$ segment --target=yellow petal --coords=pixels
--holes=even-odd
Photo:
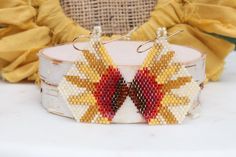
[[[94,96],[92,95],[94,94],[88,93],[82,93],[84,94],[69,96],[70,97],[66,100],[68,100],[69,104],[74,105],[94,105],[96,104],[96,100]]]
[[[185,96],[179,96],[172,94],[166,94],[163,98],[161,102],[162,106],[174,106],[183,105],[187,105],[189,102],[189,98]]]
[[[179,71],[181,67],[181,65],[177,63],[173,64],[164,69],[163,70],[158,76],[157,75],[156,81],[161,84],[167,83],[171,77]]]
[[[100,78],[100,77],[96,70],[91,67],[88,65],[81,63],[77,63],[76,65],[79,70],[80,71],[88,77],[91,82],[99,82]]]
[[[97,114],[98,113],[98,109],[96,105],[92,106],[90,106],[85,113],[81,118],[80,121],[82,122],[91,123],[92,120],[94,120],[94,118]]]
[[[174,124],[178,123],[177,119],[176,118],[170,110],[166,107],[161,107],[159,111],[159,113],[166,122],[168,124]]]

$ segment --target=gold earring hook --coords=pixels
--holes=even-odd
[[[145,42],[138,46],[136,51],[138,52],[136,53],[142,53],[147,51],[152,48],[150,47],[143,50],[139,50],[142,49],[140,48],[147,44],[155,41],[155,39],[153,40],[149,40],[146,42]]]
[[[77,48],[75,44],[77,43],[78,39],[84,38],[87,39],[85,38],[90,38],[91,34],[87,35],[80,35],[74,39],[73,39],[72,43],[74,44],[72,44],[73,48],[77,50],[78,51],[82,51],[84,50],[80,49],[78,47]]]
[[[88,35],[81,35],[77,37],[73,40],[73,48],[79,51],[83,51],[83,50],[77,47],[75,46],[77,45],[75,45],[78,40],[78,39],[85,38],[93,38],[97,40],[99,40],[101,36],[102,30],[101,32],[101,27],[99,26],[95,26],[93,30],[93,32]],[[102,44],[108,44],[115,41],[123,39],[126,40],[130,40],[130,37],[132,34],[137,28],[138,27],[134,27],[131,31],[127,33],[127,34],[115,39],[110,40],[105,42],[102,42]]]
[[[181,30],[177,31],[174,33],[168,36],[168,39],[180,33],[184,32],[184,30]]]
[[[143,50],[139,50],[142,49],[140,48],[147,44],[155,41],[156,40],[157,40],[162,37],[164,37],[166,36],[162,36],[159,34],[156,36],[158,37],[153,40],[150,40],[146,42],[145,42],[138,46],[136,51],[138,52],[136,53],[142,53],[148,51],[150,49],[152,48],[150,47]],[[166,37],[167,38],[168,39],[184,31],[185,30],[180,30]]]
[[[97,41],[99,41],[99,40],[101,36],[102,31],[100,26],[94,26],[92,33],[91,33],[88,35],[81,35],[74,39],[73,42],[73,48],[79,51],[83,51],[83,50],[75,46],[76,43],[78,39],[85,38],[91,38]]]
[[[126,40],[130,40],[130,38],[132,34],[137,28],[138,27],[135,27],[125,35],[122,36],[115,39],[110,40],[106,42],[103,42],[103,44],[107,44],[115,41],[123,39]]]

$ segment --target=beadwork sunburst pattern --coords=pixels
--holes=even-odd
[[[130,87],[129,94],[135,105],[139,111],[145,119],[149,124],[174,124],[182,122],[188,111],[190,107],[193,102],[194,98],[199,90],[199,86],[193,80],[191,75],[187,71],[184,66],[179,63],[177,58],[175,58],[175,52],[169,50],[169,45],[166,40],[160,38],[159,42],[154,44],[152,48],[149,52],[141,68],[137,72],[132,82]]]
[[[176,124],[182,122],[190,108],[199,90],[199,86],[197,84],[192,78],[183,65],[176,60],[175,52],[170,51],[168,42],[163,38],[154,43],[142,65],[136,74],[130,86],[127,85],[121,73],[108,54],[103,44],[98,40],[90,40],[90,49],[81,51],[81,55],[64,77],[59,86],[59,90],[61,94],[66,101],[73,115],[77,121],[91,123],[111,123],[116,113],[123,104],[126,99],[129,95],[139,112],[150,125],[159,124]]]
[[[128,94],[128,87],[125,81],[117,67],[113,64],[112,60],[106,51],[103,45],[99,42],[91,42],[91,50],[86,50],[82,51],[82,55],[79,61],[75,62],[74,64],[58,87],[64,97],[68,103],[71,110],[74,116],[77,120],[81,122],[96,123],[110,123],[115,115],[117,111],[123,103]]]

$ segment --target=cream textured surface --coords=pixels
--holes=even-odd
[[[221,156],[236,157],[236,127],[235,123],[236,117],[236,61],[236,53],[232,53],[227,60],[226,68],[220,82],[210,83],[206,85],[201,97],[202,105],[201,116],[197,119],[189,120],[185,120],[182,125],[159,126],[137,125],[107,125],[79,124],[70,119],[50,114],[41,107],[38,88],[31,84],[8,84],[0,81],[0,98],[1,102],[0,107],[0,157],[56,157],[79,156],[88,157],[86,156],[97,157],[116,156],[118,157],[131,155],[155,157],[158,155],[164,157],[169,157],[173,156],[178,157],[188,156],[195,157],[217,157]]]

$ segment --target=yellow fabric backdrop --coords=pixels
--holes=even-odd
[[[71,41],[80,34],[89,34],[89,31],[76,24],[71,20],[65,16],[59,3],[59,0],[16,0],[12,1],[6,0],[0,0],[0,68],[2,77],[9,82],[17,82],[25,79],[32,80],[37,79],[38,61],[37,52],[42,48],[48,46]],[[167,27],[169,32],[174,32],[183,28],[185,31],[179,35],[172,38],[169,42],[192,47],[202,52],[207,54],[207,62],[206,64],[207,78],[211,80],[217,80],[222,72],[224,63],[224,59],[234,48],[233,44],[221,39],[209,35],[210,32],[228,37],[236,38],[236,1],[232,0],[160,0],[152,13],[150,19],[136,30],[132,35],[132,40],[146,40],[155,38],[155,31],[159,26],[163,26]]]

